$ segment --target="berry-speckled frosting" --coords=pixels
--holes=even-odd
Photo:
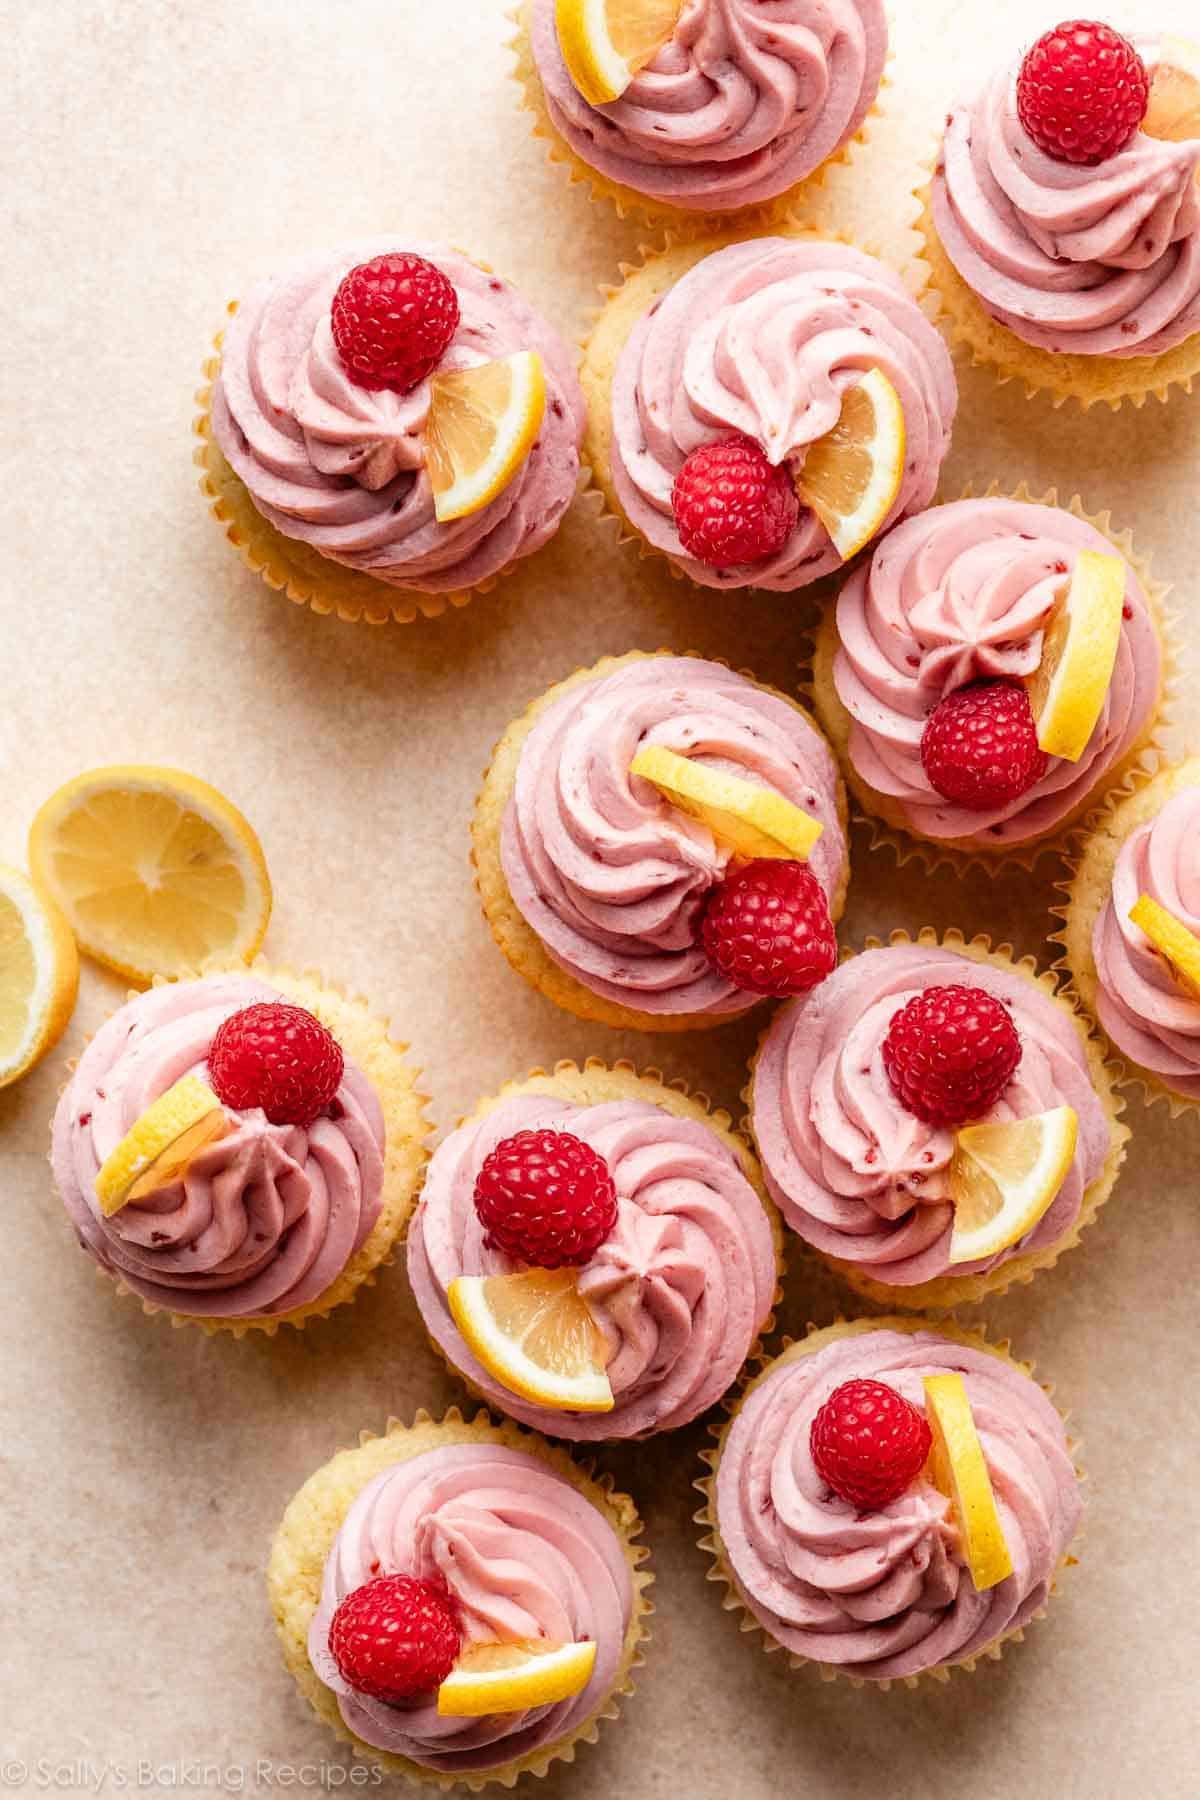
[[[551,121],[572,151],[602,176],[664,204],[689,210],[722,211],[770,201],[810,175],[858,132],[878,92],[887,55],[887,24],[881,0],[685,0],[673,36],[616,101],[593,107],[575,87],[561,53],[555,23],[555,0],[532,0],[532,49]]]
[[[1155,819],[1132,832],[1118,852],[1110,894],[1096,921],[1092,945],[1098,984],[1096,1004],[1099,1020],[1118,1051],[1187,1099],[1200,1100],[1200,999],[1181,984],[1128,915],[1141,894],[1149,895],[1192,932],[1200,936],[1200,787],[1192,786],[1172,796]]]
[[[807,715],[779,695],[720,665],[692,657],[646,657],[626,661],[590,682],[569,685],[538,716],[524,743],[501,831],[503,874],[515,904],[554,961],[588,989],[618,1004],[649,1014],[730,1016],[748,1010],[760,998],[734,986],[707,958],[699,932],[704,900],[725,873],[730,855],[706,827],[671,805],[654,785],[629,773],[633,756],[645,745],[660,745],[722,771],[769,786],[823,824],[808,864],[837,913],[846,876],[847,847],[842,825],[841,790],[834,757]]]
[[[633,1583],[623,1544],[603,1514],[579,1489],[538,1458],[499,1444],[482,1441],[442,1445],[381,1471],[358,1493],[342,1523],[325,1565],[320,1598],[309,1629],[308,1656],[319,1679],[334,1692],[345,1725],[365,1743],[433,1770],[467,1774],[516,1761],[575,1732],[602,1703],[615,1682],[634,1605]],[[464,1646],[480,1643],[595,1641],[597,1651],[593,1674],[581,1692],[564,1701],[516,1713],[459,1718],[438,1716],[436,1694],[399,1705],[354,1692],[340,1674],[329,1649],[330,1624],[341,1599],[376,1575],[400,1573],[443,1584],[453,1600]]]
[[[837,426],[844,392],[872,368],[880,369],[896,389],[903,406],[907,438],[906,465],[888,523],[930,504],[948,445],[957,401],[956,381],[947,348],[895,271],[850,246],[804,238],[768,237],[729,245],[704,257],[638,321],[619,356],[612,382],[612,479],[619,504],[634,528],[702,585],[795,590],[841,566],[841,557],[815,514],[804,508],[780,550],[752,566],[716,569],[684,554],[673,519],[672,485],[687,456],[700,446],[740,432],[759,443],[773,464],[799,464],[807,447]]]
[[[1172,349],[1200,329],[1200,140],[1167,143],[1138,132],[1127,148],[1092,167],[1055,160],[1035,144],[1019,121],[1016,92],[1020,58],[991,79],[975,99],[952,110],[932,188],[932,212],[938,235],[957,271],[996,320],[1026,342],[1047,351],[1118,357],[1154,355]],[[1151,76],[1160,58],[1159,39],[1138,37],[1134,42]]]
[[[229,1015],[257,1002],[285,999],[277,990],[249,976],[219,975],[157,987],[132,999],[105,1023],[89,1045],[57,1106],[51,1158],[57,1186],[84,1249],[141,1298],[176,1314],[235,1320],[266,1319],[319,1300],[362,1246],[382,1210],[385,1128],[381,1103],[363,1073],[347,1059],[337,1095],[309,1127],[270,1124],[262,1110],[226,1110],[235,1128],[192,1159],[184,1178],[104,1218],[95,1195],[95,1180],[102,1163],[154,1099],[189,1073],[207,1080],[207,1055],[218,1028]]]
[[[408,1238],[408,1275],[426,1326],[445,1355],[490,1403],[549,1434],[580,1440],[642,1437],[685,1424],[717,1401],[735,1380],[770,1312],[777,1276],[777,1258],[769,1213],[734,1151],[706,1124],[636,1099],[581,1105],[552,1095],[528,1092],[510,1095],[454,1132],[435,1153]],[[472,1198],[482,1162],[499,1142],[525,1129],[572,1132],[605,1159],[617,1190],[618,1215],[614,1230],[580,1269],[578,1286],[609,1346],[607,1372],[616,1405],[607,1413],[583,1414],[548,1409],[526,1402],[496,1382],[468,1350],[448,1310],[447,1289],[456,1276],[514,1272],[520,1265],[488,1244]]]
[[[835,610],[838,644],[833,674],[838,697],[851,718],[848,757],[856,775],[900,808],[906,824],[925,837],[996,849],[1027,843],[1067,823],[1143,739],[1156,711],[1163,679],[1163,657],[1154,613],[1136,572],[1127,565],[1125,612],[1114,669],[1102,712],[1083,755],[1076,763],[1051,757],[1043,777],[1015,800],[989,811],[970,810],[934,791],[921,762],[921,739],[929,716],[945,694],[981,678],[1022,679],[1037,670],[1045,625],[1065,592],[1079,551],[1120,552],[1090,523],[1054,506],[983,497],[935,507],[898,525],[846,582]]]
[[[909,1287],[943,1276],[981,1273],[1025,1252],[1044,1249],[1067,1237],[1079,1216],[1086,1190],[1102,1174],[1110,1147],[1110,1121],[1093,1085],[1083,1041],[1069,1009],[1014,966],[976,960],[937,945],[906,943],[871,949],[849,959],[809,995],[787,1005],[775,1016],[758,1054],[753,1081],[752,1124],[767,1184],[787,1223],[818,1251],[852,1265],[855,1272],[890,1286]],[[1021,1059],[1002,1097],[984,1117],[990,1120],[1021,1118],[1070,1104],[1078,1116],[1078,1141],[1072,1166],[1055,1200],[1027,1236],[987,1262],[948,1264],[954,1212],[947,1185],[955,1131],[926,1124],[908,1111],[891,1087],[881,1052],[892,1016],[912,998],[933,986],[955,983],[981,988],[1008,1008],[1021,1041]]]
[[[756,1381],[728,1428],[715,1477],[716,1522],[737,1594],[766,1632],[793,1654],[872,1681],[911,1677],[969,1659],[1029,1622],[1045,1606],[1055,1574],[1081,1522],[1080,1486],[1059,1415],[1037,1384],[1008,1359],[928,1330],[873,1329],[839,1336],[836,1329],[785,1353]],[[886,1382],[924,1413],[923,1377],[961,1373],[989,1472],[1013,1573],[980,1593],[967,1567],[948,1499],[924,1476],[882,1510],[862,1513],[829,1490],[814,1466],[809,1439],[815,1414],[837,1386],[852,1379]]]
[[[262,515],[284,535],[386,583],[430,593],[463,590],[488,580],[550,539],[575,492],[585,408],[572,357],[555,331],[512,287],[453,250],[387,240],[313,254],[281,275],[259,285],[241,302],[224,335],[220,371],[212,392],[212,426],[219,447]],[[438,522],[426,468],[425,425],[431,397],[428,379],[405,394],[359,386],[345,370],[334,346],[330,313],[337,287],[352,267],[379,254],[410,248],[435,263],[456,288],[461,321],[439,369],[461,369],[526,350],[541,354],[546,382],[546,411],[537,441],[512,480],[489,504],[462,519]]]

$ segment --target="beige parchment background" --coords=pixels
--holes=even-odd
[[[507,1076],[563,1056],[630,1054],[736,1105],[754,1025],[683,1039],[624,1038],[560,1015],[512,975],[487,936],[469,882],[466,820],[490,746],[511,715],[552,679],[604,653],[669,644],[721,655],[784,687],[794,682],[803,606],[781,597],[701,593],[640,562],[579,504],[553,547],[488,599],[441,621],[373,631],[294,609],[246,574],[203,511],[191,463],[192,389],[225,300],[300,250],[366,234],[451,238],[496,263],[569,335],[638,235],[547,166],[514,103],[499,0],[40,0],[4,0],[5,192],[0,750],[0,857],[20,861],[34,808],[65,777],[108,760],[157,760],[205,775],[244,807],[263,838],[277,893],[267,952],[364,990],[393,1020],[426,1071],[439,1131]],[[328,1324],[263,1342],[204,1341],[116,1302],[75,1247],[45,1168],[47,1124],[66,1060],[121,996],[120,985],[88,967],[72,1031],[51,1061],[0,1100],[2,1497],[7,1573],[0,1595],[0,1781],[19,1791],[77,1790],[108,1765],[108,1787],[171,1792],[190,1764],[219,1764],[225,1791],[275,1791],[282,1763],[344,1781],[345,1753],[309,1715],[279,1665],[260,1574],[277,1515],[308,1471],[365,1427],[462,1397],[425,1348],[401,1268]],[[582,1800],[773,1800],[773,1796],[1171,1800],[1200,1793],[1194,1674],[1197,1643],[1197,1183],[1200,1125],[1133,1107],[1128,1170],[1099,1224],[1056,1271],[984,1312],[1055,1384],[1084,1438],[1090,1501],[1084,1557],[1052,1614],[1005,1662],[933,1692],[860,1692],[789,1673],[722,1615],[690,1526],[700,1427],[602,1459],[638,1497],[656,1556],[659,1614],[651,1658],[624,1721],[541,1791]],[[1176,590],[1194,641],[1199,399],[1081,420],[967,371],[947,491],[973,477],[1060,484],[1130,525]],[[1059,16],[1055,0],[903,0],[887,122],[834,194],[840,215],[903,256],[906,188],[955,88]],[[858,836],[846,941],[894,925],[961,924],[1043,952],[1050,878],[929,882]],[[831,1320],[840,1300],[796,1248],[783,1324]],[[1180,32],[1195,15],[1191,0],[1157,0],[1153,17]],[[1196,727],[1192,672],[1182,721]],[[1147,15],[1125,0],[1116,22]]]

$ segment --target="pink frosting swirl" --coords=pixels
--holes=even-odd
[[[532,49],[551,119],[570,148],[600,174],[650,197],[684,209],[720,211],[768,201],[804,179],[856,134],[878,92],[887,53],[887,24],[882,0],[755,0],[686,0],[672,37],[617,101],[593,108],[576,89],[563,59],[555,25],[555,0],[533,0]]]
[[[521,1094],[505,1099],[484,1117],[461,1126],[437,1150],[408,1237],[408,1275],[426,1326],[445,1355],[490,1402],[548,1434],[580,1440],[642,1437],[685,1424],[717,1401],[735,1380],[770,1311],[776,1280],[776,1255],[768,1213],[733,1151],[705,1125],[637,1100],[583,1106],[551,1096]],[[580,1272],[579,1286],[610,1346],[608,1373],[616,1404],[612,1412],[579,1414],[542,1408],[524,1401],[496,1382],[473,1357],[452,1319],[445,1295],[455,1277],[511,1272],[520,1266],[487,1243],[473,1201],[475,1181],[485,1157],[501,1141],[523,1130],[568,1130],[596,1150],[608,1163],[618,1194],[617,1226]]]
[[[338,1532],[325,1566],[320,1600],[309,1629],[308,1654],[319,1679],[336,1694],[345,1725],[367,1744],[443,1772],[482,1770],[515,1760],[574,1731],[600,1706],[615,1682],[633,1609],[633,1585],[622,1543],[602,1513],[578,1488],[533,1455],[482,1441],[444,1445],[384,1469],[358,1493]],[[443,1583],[456,1605],[464,1643],[595,1641],[597,1652],[592,1678],[580,1693],[562,1702],[517,1713],[470,1718],[439,1717],[435,1694],[406,1704],[387,1703],[356,1692],[344,1681],[329,1650],[329,1629],[340,1600],[378,1574],[401,1573]]]
[[[1171,143],[1138,132],[1127,148],[1093,167],[1059,161],[1037,147],[1020,122],[1015,99],[1019,60],[995,76],[974,101],[951,112],[932,189],[932,209],[938,236],[959,273],[994,318],[1021,339],[1044,350],[1116,357],[1160,354],[1200,330],[1200,140]],[[1139,39],[1136,43],[1151,75],[1161,56],[1158,39]]]
[[[1090,524],[1061,509],[1002,499],[970,499],[935,507],[899,525],[849,578],[838,600],[836,618],[839,646],[833,673],[838,697],[852,719],[848,753],[853,767],[870,786],[898,803],[912,828],[928,838],[960,840],[983,847],[1025,843],[1047,833],[1073,814],[1141,739],[1157,705],[1162,677],[1162,653],[1150,604],[1134,571],[1127,567],[1125,615],[1113,674],[1101,714],[1084,754],[1076,763],[1052,757],[1041,780],[1007,807],[975,812],[945,799],[932,788],[921,763],[920,743],[929,715],[947,693],[981,677],[1019,680],[1037,670],[1043,628],[1063,593],[1080,550],[1116,554],[1113,544]]]
[[[98,1168],[153,1100],[189,1073],[207,1079],[207,1053],[219,1025],[234,1012],[257,1002],[284,999],[276,990],[248,976],[220,975],[155,988],[132,999],[106,1022],[85,1051],[55,1110],[52,1159],[57,1187],[84,1249],[139,1296],[175,1313],[234,1319],[268,1318],[315,1301],[331,1286],[367,1238],[381,1211],[385,1125],[381,1105],[363,1073],[347,1059],[339,1093],[308,1128],[271,1125],[260,1109],[230,1113],[236,1128],[195,1157],[182,1179],[105,1219],[94,1194]]]
[[[1150,896],[1195,934],[1200,935],[1200,786],[1191,786],[1173,796],[1155,819],[1130,834],[1117,856],[1111,892],[1093,927],[1093,950],[1098,982],[1097,1009],[1100,1022],[1118,1050],[1186,1098],[1200,1100],[1200,999],[1180,984],[1128,914],[1142,893]]]
[[[907,433],[907,461],[889,523],[930,503],[946,453],[957,401],[956,381],[947,347],[894,270],[848,245],[770,236],[728,246],[705,257],[640,318],[618,358],[612,385],[612,477],[620,505],[635,529],[703,586],[794,590],[841,566],[841,559],[819,519],[805,508],[780,551],[750,568],[716,569],[684,555],[673,519],[671,497],[674,479],[689,454],[699,446],[741,432],[760,442],[772,463],[801,462],[806,448],[837,425],[844,392],[872,368],[880,368],[902,399]]]
[[[458,521],[438,522],[425,465],[424,431],[431,391],[427,380],[405,395],[363,388],[348,378],[333,344],[329,310],[339,283],[355,264],[402,247],[389,240],[312,254],[285,274],[261,284],[241,303],[225,334],[220,372],[212,393],[212,426],[218,445],[262,515],[284,535],[308,544],[322,555],[395,586],[435,593],[477,585],[550,539],[575,492],[585,409],[572,358],[562,340],[513,288],[451,249],[419,245],[411,248],[435,263],[456,287],[462,320],[440,368],[454,371],[529,349],[541,354],[546,378],[546,410],[540,435],[517,474],[490,504]]]
[[[980,988],[1009,1008],[1020,1038],[1022,1057],[1002,1097],[985,1117],[997,1120],[1026,1117],[1066,1104],[1078,1115],[1078,1140],[1073,1164],[1056,1198],[1028,1235],[989,1261],[955,1264],[954,1275],[980,1273],[1019,1254],[1059,1243],[1079,1217],[1085,1191],[1102,1173],[1110,1145],[1109,1119],[1093,1085],[1081,1036],[1065,1008],[1019,970],[983,963],[940,947],[914,944],[872,949],[851,958],[813,992],[778,1011],[762,1044],[754,1073],[752,1123],[769,1190],[788,1224],[820,1252],[852,1264],[864,1274],[895,1287],[916,1285],[946,1274],[954,1211],[947,1184],[955,1132],[917,1120],[895,1095],[883,1065],[882,1045],[893,1015],[911,998],[933,986],[957,983]]]
[[[642,745],[662,745],[714,768],[769,786],[823,823],[809,865],[828,896],[840,890],[846,874],[847,848],[838,812],[840,788],[834,759],[817,729],[790,703],[720,665],[689,657],[644,657],[566,691],[539,716],[522,749],[501,840],[503,871],[515,904],[554,960],[591,991],[645,1013],[729,1015],[747,1011],[757,998],[734,986],[709,962],[700,940],[700,916],[706,896],[724,874],[730,856],[706,828],[671,805],[652,784],[630,774],[631,760]]]
[[[804,1355],[802,1345],[780,1357],[753,1388],[731,1423],[715,1476],[718,1529],[742,1600],[767,1632],[793,1653],[874,1681],[911,1676],[971,1657],[1028,1622],[1045,1604],[1057,1568],[1083,1516],[1079,1486],[1059,1415],[1037,1384],[1006,1359],[930,1332],[878,1329],[834,1340]],[[923,1476],[883,1510],[861,1513],[829,1490],[816,1471],[808,1444],[814,1415],[836,1387],[853,1378],[882,1380],[924,1412],[924,1375],[962,1374],[990,1475],[1013,1573],[988,1591],[977,1591],[965,1562],[947,1499]]]

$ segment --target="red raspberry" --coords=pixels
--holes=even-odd
[[[387,1702],[399,1703],[434,1690],[448,1677],[460,1653],[461,1636],[446,1593],[432,1583],[404,1575],[379,1575],[346,1595],[338,1605],[330,1625],[329,1649],[343,1678],[356,1692]]]
[[[333,1099],[341,1083],[344,1069],[343,1051],[326,1027],[307,1010],[289,1003],[256,1003],[228,1017],[217,1030],[208,1053],[208,1073],[215,1092],[225,1104],[238,1110],[261,1108],[272,1123],[308,1126]]]
[[[891,1386],[871,1379],[855,1379],[837,1387],[815,1415],[810,1433],[810,1449],[818,1475],[838,1496],[862,1511],[881,1510],[902,1494],[920,1474],[931,1449],[931,1433],[925,1415]]]
[[[487,1242],[514,1258],[542,1269],[585,1263],[613,1230],[617,1217],[617,1193],[606,1162],[592,1147],[571,1133],[548,1130],[525,1130],[499,1142],[483,1162],[474,1189],[475,1210],[487,1233]]]
[[[1021,1039],[1006,1007],[982,989],[952,984],[932,987],[915,996],[893,1016],[882,1049],[883,1064],[896,1096],[914,1116],[934,1126],[956,1126],[986,1113],[1001,1096],[1022,1057]]]
[[[976,812],[1005,807],[1031,789],[1047,770],[1047,757],[1038,744],[1036,727],[1025,688],[1006,681],[980,681],[950,692],[936,707],[925,724],[920,747],[923,767],[932,787],[945,798]]]
[[[1090,21],[1069,21],[1044,34],[1024,58],[1016,85],[1019,121],[1035,144],[1054,159],[1074,164],[1095,165],[1124,149],[1133,139],[1148,109],[1149,85],[1146,69],[1133,45],[1108,25]]]
[[[800,862],[757,858],[730,875],[710,894],[702,920],[702,939],[709,961],[738,988],[758,994],[779,997],[807,993],[836,967],[837,941],[825,893],[811,871]]]
[[[422,257],[404,253],[382,255],[352,269],[343,279],[332,301],[332,333],[340,359],[355,383],[366,388],[407,392],[429,375],[443,357],[458,327],[461,312],[454,287],[438,267]]]
[[[762,562],[779,551],[796,525],[800,506],[791,477],[784,467],[772,465],[757,442],[740,435],[701,446],[690,454],[673,482],[672,508],[683,551],[707,565],[718,568]]]

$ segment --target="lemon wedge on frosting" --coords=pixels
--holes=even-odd
[[[932,1435],[931,1474],[936,1486],[951,1500],[966,1560],[976,1589],[982,1591],[995,1586],[1012,1573],[1012,1561],[1002,1529],[991,1480],[961,1373],[924,1377],[926,1412]]]
[[[473,514],[488,504],[507,487],[532,448],[542,426],[546,397],[543,361],[536,352],[524,351],[470,368],[435,374],[430,378],[430,403],[426,426],[426,462],[438,521],[446,522]]]
[[[510,1391],[537,1405],[563,1410],[601,1412],[612,1410],[615,1401],[606,1372],[607,1344],[578,1288],[575,1269],[553,1270],[534,1269],[516,1274],[485,1277],[458,1277],[450,1282],[447,1298],[451,1314],[470,1350],[491,1376]]]
[[[178,1080],[146,1109],[102,1164],[95,1179],[95,1191],[103,1216],[110,1217],[131,1203],[180,1178],[193,1158],[204,1148],[229,1132],[230,1122],[216,1094],[198,1076],[190,1075]]]
[[[906,457],[906,425],[902,403],[893,385],[879,369],[872,369],[858,382],[844,391],[839,422],[830,432],[809,446],[793,477],[799,500],[819,517],[843,560],[849,560],[874,537],[890,514],[900,488]]]
[[[1125,562],[1118,556],[1089,551],[1079,553],[1066,595],[1044,630],[1040,666],[1026,681],[1040,748],[1047,753],[1075,763],[1084,753],[1100,717],[1112,678],[1120,638],[1125,591]]]
[[[642,67],[646,66],[673,34],[684,0],[556,0],[555,21],[560,49],[573,83],[590,105],[599,106],[619,98]]]
[[[1160,140],[1179,142],[1200,138],[1200,45],[1177,37],[1167,36],[1162,39],[1159,58],[1151,76],[1148,107],[1140,129],[1147,135]]]
[[[1071,1167],[1077,1143],[1078,1121],[1074,1108],[1064,1106],[1022,1119],[984,1123],[963,1128],[957,1133],[948,1181],[956,1212],[949,1251],[951,1265],[993,1256],[1023,1238],[1049,1209]]]
[[[1200,938],[1158,902],[1144,893],[1130,910],[1129,918],[1145,935],[1155,950],[1165,958],[1179,984],[1195,997],[1200,997]]]
[[[52,1049],[65,1030],[74,1008],[78,985],[78,956],[74,939],[62,911],[19,870],[0,864],[0,1088],[15,1082]]]
[[[494,1713],[509,1713],[557,1703],[582,1692],[591,1678],[596,1660],[596,1642],[588,1641],[548,1647],[533,1643],[483,1644],[469,1647],[438,1690],[437,1709],[441,1716],[476,1717]]]
[[[629,764],[631,773],[652,783],[672,805],[708,826],[716,840],[738,857],[807,860],[823,829],[822,823],[769,787],[726,774],[658,745],[644,745]]]

